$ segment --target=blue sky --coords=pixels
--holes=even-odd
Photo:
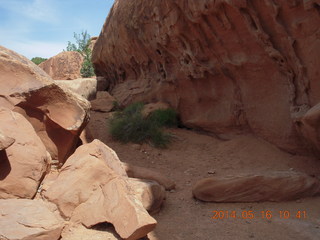
[[[100,32],[114,0],[0,0],[0,45],[15,51],[29,58],[36,57],[43,57],[48,58],[57,54],[66,48],[68,41],[74,42],[73,33],[80,33],[85,30],[92,36],[98,36]]]

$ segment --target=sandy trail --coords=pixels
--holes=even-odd
[[[220,240],[274,239],[289,240],[313,240],[320,239],[320,197],[302,199],[295,201],[276,203],[271,202],[257,203],[206,203],[194,199],[191,193],[192,185],[198,180],[205,177],[213,176],[239,175],[245,173],[263,173],[280,170],[304,172],[311,175],[320,175],[320,161],[314,158],[291,155],[282,151],[270,144],[253,136],[233,136],[231,140],[222,140],[206,135],[183,129],[174,129],[170,131],[175,135],[175,139],[168,149],[155,149],[146,144],[142,145],[130,144],[123,144],[113,141],[107,131],[107,122],[108,114],[92,112],[89,128],[95,138],[99,139],[115,150],[122,161],[153,169],[167,176],[175,181],[177,186],[175,191],[168,192],[166,201],[161,211],[154,216],[158,222],[156,230],[148,235],[150,240],[192,240],[196,239],[207,240],[215,239]],[[211,219],[214,215],[214,211],[220,211],[236,213],[236,218]],[[272,217],[268,219],[262,217],[262,212],[271,211]],[[254,215],[254,219],[245,219],[245,214],[250,210]],[[280,211],[285,211],[290,214],[289,218],[280,217]],[[300,210],[301,218],[296,217]]]

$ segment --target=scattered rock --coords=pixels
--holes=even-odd
[[[59,215],[52,212],[42,200],[37,200],[15,199],[4,200],[0,199],[0,239],[9,240],[56,240],[60,239],[60,235],[65,222],[63,220]]]
[[[71,80],[81,78],[81,74],[80,71],[82,67],[83,60],[83,56],[78,52],[74,51],[64,51],[53,57],[52,57],[45,61],[39,64],[40,69],[41,68],[55,80]]]
[[[0,199],[13,198],[33,198],[37,191],[38,187],[46,172],[50,163],[47,154],[46,149],[41,140],[37,135],[32,126],[21,114],[13,112],[11,110],[0,107],[0,121],[1,131],[4,136],[10,136],[10,138],[16,140],[10,146],[3,151],[0,151]]]
[[[202,201],[221,202],[243,202],[280,201],[286,201],[298,199],[304,197],[311,197],[320,193],[320,183],[319,179],[301,173],[287,172],[271,172],[264,175],[250,175],[234,177],[227,177],[221,178],[217,177],[207,178],[198,181],[193,188],[193,196]]]
[[[43,70],[26,58],[14,52],[3,47],[0,47],[0,106],[6,107],[22,114],[32,125],[41,139],[53,159],[59,159],[62,163],[75,150],[79,136],[89,119],[89,111],[90,105],[88,101],[68,90],[64,90],[57,86],[53,81]]]
[[[139,179],[133,178],[129,178],[129,183],[131,186],[137,199],[143,204],[143,206],[149,213],[154,214],[160,211],[162,205],[166,197],[166,193],[164,187],[158,184],[157,182],[148,180]]]
[[[146,168],[130,165],[132,164],[125,163],[123,164],[127,173],[129,177],[133,178],[137,178],[151,180],[158,182],[160,185],[164,186],[166,190],[171,190],[175,188],[175,183],[171,180],[159,173],[155,171]]]
[[[80,146],[76,151],[66,162],[63,166],[57,179],[46,189],[44,189],[43,196],[48,200],[56,204],[63,217],[73,222],[82,224],[88,228],[102,222],[108,222],[113,224],[117,232],[122,238],[129,239],[137,239],[145,236],[154,229],[156,222],[147,212],[144,208],[141,202],[134,197],[134,193],[130,186],[124,167],[113,150],[108,147],[98,140],[94,140],[92,143]]]
[[[55,80],[54,82],[59,86],[64,89],[68,89],[80,95],[86,99],[91,100],[96,98],[97,88],[97,80],[94,78],[80,78],[72,81],[64,80]]]
[[[91,108],[93,111],[104,112],[108,112],[112,111],[115,106],[116,100],[115,98],[111,96],[108,92],[104,91],[97,93],[97,97],[96,99],[91,101]]]

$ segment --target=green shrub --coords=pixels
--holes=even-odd
[[[81,75],[81,76],[85,78],[87,77],[91,77],[95,75],[94,70],[94,68],[91,60],[92,52],[89,46],[90,46],[90,35],[86,32],[88,31],[83,31],[79,34],[74,33],[74,38],[76,42],[77,43],[71,43],[69,40],[66,50],[69,51],[76,51],[80,53],[84,58],[84,59],[81,70],[80,69]]]
[[[47,58],[35,57],[30,60],[37,65],[38,65],[43,62],[47,60]]]
[[[149,119],[160,126],[161,128],[162,126],[169,127],[177,127],[178,123],[177,118],[177,114],[175,110],[173,109],[159,109],[154,111],[150,114]]]
[[[148,117],[144,118],[141,112],[144,106],[144,103],[137,102],[139,103],[134,103],[125,108],[124,110],[116,112],[112,118],[109,123],[109,129],[111,134],[114,139],[126,143],[130,142],[139,143],[148,142],[153,146],[162,148],[167,147],[171,140],[171,134],[164,132],[163,127],[166,126],[176,126],[177,114],[173,110],[167,111],[161,110],[163,111],[158,110],[154,112]]]

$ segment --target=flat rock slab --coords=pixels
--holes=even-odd
[[[273,172],[263,175],[251,175],[231,177],[215,177],[202,179],[196,183],[192,190],[194,197],[202,201],[215,202],[250,202],[273,201],[277,201],[275,202],[293,200],[301,198],[314,196],[320,193],[320,183],[319,179],[301,173],[289,172]]]
[[[42,200],[36,200],[16,199],[4,200],[0,199],[0,239],[11,240],[59,240],[61,232],[64,225],[64,222],[59,215],[53,213]]]

